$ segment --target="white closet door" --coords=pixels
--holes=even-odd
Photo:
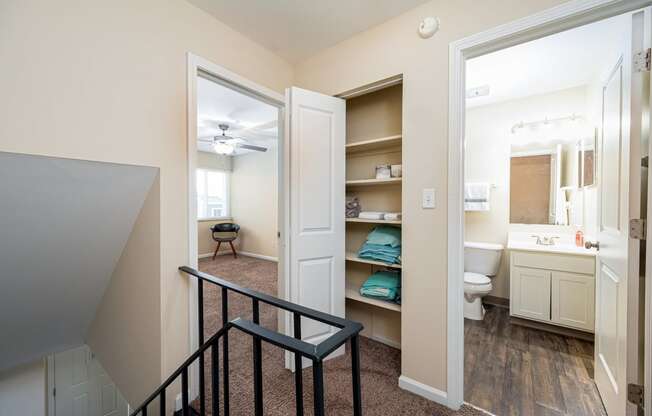
[[[345,223],[344,219],[345,197],[345,100],[293,87],[286,92],[290,120],[288,124],[290,165],[289,191],[290,195],[290,248],[289,271],[286,275],[286,286],[289,290],[289,301],[340,317],[345,317]],[[316,344],[329,337],[337,329],[305,318],[302,321],[302,339]],[[342,354],[342,348],[331,356]],[[291,323],[287,332],[291,333]]]

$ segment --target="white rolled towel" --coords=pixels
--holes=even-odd
[[[363,211],[357,216],[361,219],[378,220],[383,220],[385,217],[385,213],[381,212]]]

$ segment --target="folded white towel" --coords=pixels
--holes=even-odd
[[[466,183],[464,187],[464,201],[465,211],[488,211],[490,208],[490,183]]]
[[[358,217],[361,219],[378,220],[383,220],[385,215],[383,212],[382,212],[361,211],[363,212],[360,212]]]
[[[395,213],[385,213],[384,218],[385,220],[392,221],[396,221],[401,220],[402,214],[403,213],[397,212]]]

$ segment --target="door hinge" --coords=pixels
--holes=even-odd
[[[53,397],[56,397],[56,387],[54,388],[53,389],[52,393]]]
[[[646,240],[646,219],[631,219],[629,226],[629,234],[630,238],[641,240]]]
[[[644,389],[642,385],[631,383],[627,385],[627,395],[628,401],[632,403],[640,408],[643,408],[644,402]]]
[[[652,64],[652,52],[650,48],[643,51],[640,51],[634,54],[633,63],[635,73],[636,72],[649,72],[651,68]]]

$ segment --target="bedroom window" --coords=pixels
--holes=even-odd
[[[197,215],[199,220],[212,219],[220,219],[229,217],[230,213],[229,198],[229,179],[228,172],[206,169],[197,169],[196,173],[197,175],[197,207],[198,211]]]

